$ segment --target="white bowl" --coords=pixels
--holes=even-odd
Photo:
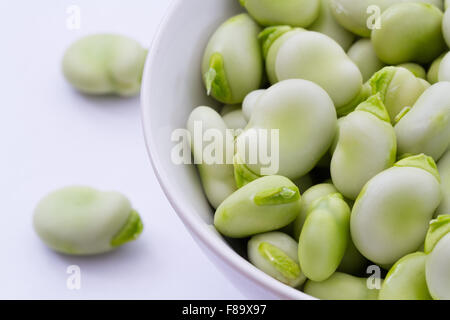
[[[171,159],[171,151],[175,143],[171,141],[171,133],[176,129],[185,127],[188,116],[193,109],[200,105],[216,106],[217,104],[206,96],[202,82],[200,68],[203,51],[209,38],[219,25],[228,18],[242,11],[238,0],[174,0],[160,27],[148,56],[143,76],[142,93],[141,97],[144,132],[148,151],[157,177],[170,203],[195,240],[213,262],[249,299],[312,299],[310,296],[287,286],[267,275],[250,264],[245,258],[246,246],[239,242],[226,242],[213,228],[213,212],[203,193],[195,167],[191,165],[175,165]]]

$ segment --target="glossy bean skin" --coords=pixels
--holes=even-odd
[[[402,117],[395,126],[396,131],[399,155],[424,153],[432,157],[437,162],[450,146],[450,82],[440,82],[435,84],[426,90],[415,103],[411,110]]]
[[[346,197],[354,201],[366,183],[377,174],[390,167],[395,163],[397,149],[395,132],[390,122],[389,116],[380,98],[379,93],[359,105],[356,110],[348,115],[340,122],[339,126],[338,141],[332,159],[330,168],[333,183],[339,191]]]
[[[429,291],[432,297],[437,300],[450,300],[450,275],[448,271],[450,267],[450,214],[440,216],[431,222],[425,241],[425,251],[428,255],[425,267],[426,279]]]
[[[445,55],[445,53],[434,60],[429,69],[427,73],[427,80],[430,84],[434,84],[438,82],[439,80],[439,75],[440,65]]]
[[[358,96],[361,92],[363,88],[362,77],[361,73],[355,63],[347,56],[345,52],[334,40],[320,33],[311,31],[306,31],[294,34],[285,41],[280,48],[277,55],[275,65],[275,72],[278,80],[295,79],[304,79],[314,82],[322,87],[330,96],[334,103],[338,113]]]
[[[314,281],[323,281],[329,278],[337,269],[341,262],[347,248],[350,237],[349,223],[350,217],[350,209],[340,194],[335,193],[318,199],[312,205],[309,212],[300,235],[298,253],[301,268],[306,277]]]
[[[248,250],[248,256],[251,263],[264,272],[276,279],[292,287],[297,287],[301,285],[305,282],[306,278],[301,271],[298,260],[297,249],[298,251],[298,243],[289,236],[281,232],[269,232],[254,236],[250,239],[247,246]]]
[[[450,13],[446,8],[446,10],[443,17],[442,26],[443,36],[447,45],[450,46]]]
[[[97,34],[84,37],[80,39],[70,46],[66,51],[63,58],[62,65],[64,75],[68,82],[78,90],[83,93],[95,95],[105,95],[114,94],[122,96],[132,96],[139,93],[140,89],[142,74],[147,52],[138,42],[125,36],[109,34]]]
[[[386,67],[373,75],[369,82],[372,90],[372,94],[380,93],[383,102],[389,114],[392,123],[395,123],[396,118],[402,111],[406,107],[412,107],[429,86],[430,85],[415,76],[407,69],[399,67]]]
[[[438,60],[439,65],[438,70],[438,81],[445,81],[449,82],[450,80],[450,56],[449,52],[444,55],[443,55],[441,61],[440,59],[440,63]]]
[[[344,273],[336,272],[331,277],[324,281],[320,282],[309,280],[305,283],[304,292],[310,295],[323,300],[377,300],[379,290],[375,289],[369,289],[367,285],[367,279],[353,276]]]
[[[352,0],[332,0],[332,12],[338,22],[344,27],[350,31],[362,37],[369,38],[371,34],[372,29],[368,27],[368,21],[372,24],[374,23],[379,9],[379,13],[383,13],[387,9],[393,5],[404,2],[408,2],[427,3],[432,4],[442,10],[443,8],[442,0],[360,0],[356,1]]]
[[[351,231],[353,242],[360,252],[368,259],[380,265],[389,265],[394,263],[404,256],[415,251],[424,241],[429,223],[441,200],[440,181],[436,166],[432,158],[424,155],[418,155],[405,158],[397,162],[394,166],[380,173],[371,179],[365,186],[358,197],[353,207],[351,218]]]
[[[242,103],[246,95],[252,91],[259,89],[262,82],[263,72],[263,63],[261,51],[257,37],[261,30],[257,23],[246,14],[240,14],[229,19],[220,26],[211,37],[205,50],[202,63],[202,74],[207,93],[222,103],[231,104]]]
[[[397,65],[397,67],[401,67],[406,69],[410,71],[412,73],[418,78],[426,80],[426,72],[424,68],[420,65],[416,63],[405,63]]]
[[[265,89],[260,89],[251,92],[246,96],[244,100],[242,105],[242,109],[244,117],[247,121],[247,123],[250,119],[257,101],[261,95],[265,92]]]
[[[240,0],[241,5],[246,8],[249,13],[260,25],[265,26],[290,25],[297,27],[307,27],[316,20],[319,14],[320,6],[320,0],[286,0],[281,2],[269,0]]]
[[[221,163],[209,163],[206,161],[202,161],[197,166],[202,185],[209,203],[216,208],[230,195],[237,189],[234,180],[234,168],[232,164],[228,164],[227,159],[228,154],[233,154],[234,152],[232,143],[227,145],[224,141],[223,146],[223,158]],[[201,124],[204,134],[208,129],[213,129],[223,137],[227,137],[227,131],[228,127],[220,115],[216,111],[209,107],[201,106],[192,111],[187,122],[187,128],[191,136],[191,149],[195,160],[200,158],[204,155],[205,147],[201,141],[196,141],[195,136],[195,128],[196,124]],[[229,139],[233,140],[232,135]]]
[[[279,130],[279,162],[277,174],[285,176],[292,180],[302,177],[312,169],[327,151],[331,144],[336,131],[337,116],[332,101],[324,90],[317,85],[309,81],[298,79],[293,79],[280,82],[271,87],[259,98],[255,107],[258,111],[253,113],[248,125],[245,130],[236,140],[236,152],[250,171],[257,175],[268,175],[264,173],[268,166],[260,162],[250,163],[246,159],[245,155],[251,141],[257,136],[260,130],[268,130],[268,137],[273,130]],[[259,139],[260,144],[267,142]],[[267,150],[271,150],[268,145]]]
[[[291,223],[297,216],[300,209],[301,197],[297,187],[287,178],[280,176],[266,176],[253,181],[242,187],[232,194],[217,208],[214,218],[214,224],[217,230],[224,235],[233,238],[243,238],[260,233],[277,230]]]
[[[229,113],[230,113],[237,110],[241,110],[242,108],[241,104],[225,104],[220,111],[220,115],[223,117]]]
[[[429,290],[432,297],[437,300],[450,300],[450,277],[448,271],[450,267],[450,233],[447,233],[437,244],[433,251],[429,255],[426,264],[426,277]]]
[[[436,212],[437,215],[450,214],[450,148],[439,161],[437,164],[438,168],[441,178],[442,200],[440,205]]]
[[[128,242],[138,238],[143,229],[143,225],[138,213],[133,210],[128,199],[118,192],[103,192],[89,187],[79,186],[71,186],[54,191],[42,199],[36,207],[33,219],[33,224],[36,232],[45,244],[57,252],[72,255],[91,255],[104,253],[112,250]]]
[[[365,82],[371,78],[374,74],[385,66],[385,65],[377,56],[373,47],[373,45],[370,39],[364,39],[364,38],[355,42],[350,48],[347,53],[350,59],[357,65],[360,70],[363,77],[363,81]]]
[[[328,36],[334,40],[346,51],[350,48],[355,39],[355,35],[343,27],[337,22],[332,13],[331,6],[331,0],[321,0],[320,11],[319,17],[315,20],[313,24],[308,27],[309,30],[319,32]]]
[[[371,36],[372,42],[378,57],[387,64],[399,64],[407,62],[414,62],[426,64],[431,62],[439,56],[446,48],[441,28],[443,13],[435,5],[420,3],[411,3],[407,2],[394,5],[389,7],[381,16],[381,28],[373,30]]]
[[[247,120],[246,120],[242,110],[241,109],[237,109],[227,113],[221,117],[229,129],[235,129],[233,130],[243,129],[245,128],[247,124]]]
[[[399,0],[362,0],[358,1],[348,0],[332,0],[331,5],[333,14],[337,21],[348,30],[362,37],[370,37],[371,31],[366,24],[370,16],[367,12],[369,6],[377,6],[380,10],[382,12]]]
[[[260,39],[263,43],[263,50],[265,53],[265,62],[267,75],[270,83],[273,84],[279,82],[276,72],[276,62],[279,50],[286,41],[293,36],[301,32],[305,32],[305,29],[299,28],[292,28],[288,26],[277,26],[279,27],[266,28],[260,35]]]
[[[330,183],[324,183],[317,185],[313,186],[307,190],[303,193],[302,198],[301,206],[299,214],[295,221],[293,223],[293,233],[294,239],[299,239],[301,231],[308,215],[310,211],[310,208],[314,201],[324,196],[336,193],[339,191]]]
[[[425,264],[428,256],[422,252],[417,252],[405,256],[395,263],[393,267],[389,271],[384,281],[379,294],[379,300],[431,300],[432,298],[428,290],[425,275]]]

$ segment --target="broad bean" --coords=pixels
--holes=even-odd
[[[213,163],[207,159],[203,159],[205,148],[202,142],[195,139],[191,139],[191,148],[194,158],[198,160],[197,166],[204,191],[208,200],[215,209],[231,194],[237,189],[234,180],[234,170],[233,165],[228,163],[226,158],[228,154],[233,154],[233,149],[232,144],[228,144],[223,141],[223,159],[218,163]],[[196,124],[201,124],[204,133],[210,129],[218,130],[222,138],[229,134],[227,126],[220,115],[210,107],[200,106],[192,111],[187,122],[187,127],[191,137],[195,137],[195,130]],[[232,141],[234,137],[228,137]]]
[[[288,179],[284,177],[275,175],[260,178],[251,182],[239,189],[224,200],[216,210],[214,218],[214,224],[217,230],[224,235],[233,238],[243,238],[265,232],[277,230],[291,223],[297,216],[300,209],[301,197],[298,188]]]
[[[450,146],[450,82],[439,82],[427,89],[416,102],[410,111],[405,114],[398,122],[395,126],[398,146],[399,155],[424,153],[432,157],[437,162]]]
[[[204,82],[208,95],[212,95],[216,99],[221,102],[228,104],[242,103],[246,95],[250,92],[259,88],[262,83],[263,75],[263,62],[260,47],[257,38],[261,28],[246,14],[241,14],[231,18],[221,25],[211,37],[205,51],[202,64],[202,71]]]
[[[363,88],[362,77],[361,73],[355,63],[349,59],[344,50],[332,39],[320,33],[311,31],[299,32],[289,37],[279,48],[275,63],[275,72],[278,80],[295,79],[304,79],[314,82],[322,87],[330,96],[334,103],[338,114],[345,112],[347,108],[351,108],[350,104],[362,93]],[[360,102],[358,101],[353,108]]]
[[[346,51],[350,48],[355,39],[355,35],[341,26],[336,20],[333,15],[331,9],[331,0],[321,0],[320,11],[319,16],[312,25],[308,27],[309,30],[319,32],[328,36],[334,40]]]
[[[81,92],[95,95],[116,94],[122,96],[131,96],[137,94],[140,89],[142,74],[147,52],[138,42],[125,36],[109,34],[97,34],[82,38],[74,43],[66,51],[62,63],[63,71],[64,75],[68,82]]]
[[[306,277],[314,281],[323,281],[327,279],[336,271],[340,264],[347,248],[350,238],[349,222],[350,218],[350,209],[347,204],[343,199],[342,195],[337,193],[318,198],[311,206],[300,235],[298,251],[299,259],[301,268]]]
[[[373,47],[373,45],[370,39],[360,39],[351,46],[347,53],[350,59],[357,65],[360,70],[363,77],[363,81],[365,82],[371,78],[374,74],[385,66],[385,65],[377,56]]]
[[[297,287],[301,285],[305,282],[306,278],[301,271],[297,256],[298,246],[296,241],[289,236],[281,232],[270,232],[268,233],[260,234],[252,237],[248,243],[248,256],[251,263],[264,272],[278,280],[292,287]]]
[[[389,114],[392,123],[395,123],[396,116],[406,107],[412,107],[429,86],[428,84],[423,82],[408,70],[400,67],[386,67],[373,75],[369,82],[372,89],[372,94],[381,93],[381,98]]]
[[[380,98],[380,94],[377,94],[359,105],[356,110],[345,117],[339,124],[339,132],[337,138],[337,144],[331,162],[331,176],[335,187],[346,197],[350,199],[355,200],[363,187],[374,176],[384,170],[392,166],[395,162],[397,149],[395,132],[390,122],[389,116]]]
[[[422,252],[417,252],[415,253],[409,254],[397,261],[389,271],[384,281],[379,294],[379,300],[430,300],[432,299],[428,290],[425,275],[425,266],[427,255]]]
[[[424,241],[429,222],[438,206],[441,199],[440,180],[436,165],[432,158],[424,155],[418,155],[405,158],[397,162],[394,166],[380,173],[371,179],[365,186],[358,197],[353,207],[351,218],[351,230],[352,238],[356,247],[366,258],[380,265],[391,265],[404,256],[415,251]]]
[[[441,178],[441,183],[442,193],[443,197],[440,205],[436,212],[437,215],[450,214],[450,147],[437,164],[438,168]]]
[[[132,208],[128,199],[118,192],[102,192],[89,187],[73,186],[56,190],[45,197],[40,201],[35,210],[33,220],[35,231],[46,245],[58,252],[73,255],[89,255],[98,254],[110,251],[128,242],[138,238],[143,229],[143,225],[138,213]]]
[[[450,270],[450,215],[443,215],[432,221],[425,242],[425,251],[428,255],[425,268],[426,278],[427,283],[430,294],[435,299],[446,300],[450,300],[450,274],[448,270]]]
[[[378,296],[379,290],[375,289],[369,289],[367,285],[367,279],[353,276],[344,273],[336,272],[331,277],[324,281],[320,282],[309,280],[305,283],[304,292],[319,299],[328,300],[377,300]]]
[[[331,144],[335,134],[337,118],[333,103],[325,91],[317,85],[307,80],[294,79],[280,82],[266,90],[258,100],[256,107],[259,112],[254,112],[246,129],[236,140],[236,152],[246,165],[250,171],[257,175],[264,175],[268,165],[263,163],[259,158],[256,164],[247,162],[246,155],[250,143],[254,143],[256,138],[261,144],[267,144],[266,150],[271,150],[271,144],[263,140],[258,133],[261,130],[267,130],[269,137],[271,130],[278,130],[279,135],[278,154],[271,156],[279,159],[272,158],[272,165],[278,160],[278,170],[277,174],[282,175],[294,180],[307,174],[317,163],[327,151]],[[273,141],[272,145],[277,143]]]
[[[433,5],[422,3],[413,3],[407,2],[393,5],[384,11],[380,19],[381,28],[375,28],[372,32],[371,37],[373,45],[378,57],[384,62],[388,64],[399,64],[407,62],[430,63],[440,55],[446,48],[445,42],[442,33],[442,26],[443,12]]]

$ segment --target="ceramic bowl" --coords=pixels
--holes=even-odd
[[[201,63],[203,52],[209,38],[219,25],[230,17],[243,11],[237,0],[174,0],[171,5],[159,29],[149,52],[144,72],[141,97],[144,131],[147,147],[156,176],[170,203],[192,236],[205,253],[226,276],[237,287],[250,299],[311,299],[311,297],[276,280],[256,268],[246,260],[246,247],[244,243],[226,240],[215,231],[213,224],[213,210],[208,203],[202,190],[196,168],[192,165],[175,165],[171,159],[171,152],[176,143],[171,140],[172,131],[186,127],[186,122],[191,111],[196,107],[202,105],[217,107],[217,103],[207,97],[201,78]]]

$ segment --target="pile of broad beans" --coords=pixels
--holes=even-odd
[[[418,1],[396,0],[240,0],[241,4],[247,11],[224,22],[212,35],[204,52],[202,74],[207,94],[224,104],[222,111],[203,105],[194,109],[187,122],[188,129],[194,137],[196,124],[201,123],[204,129],[214,129],[226,137],[229,129],[234,129],[231,144],[222,144],[219,151],[223,162],[199,163],[198,169],[207,199],[215,210],[214,225],[224,237],[239,238],[248,243],[248,259],[253,265],[279,281],[322,299],[450,299],[450,81],[450,10],[443,12],[447,4],[439,0]],[[268,172],[268,163],[260,159],[251,161],[248,156],[254,142],[258,151],[276,150],[276,172]],[[191,145],[194,158],[199,158],[209,146],[192,139]],[[367,270],[378,269],[378,285],[369,285]],[[276,140],[262,139],[257,132],[277,130]]]

